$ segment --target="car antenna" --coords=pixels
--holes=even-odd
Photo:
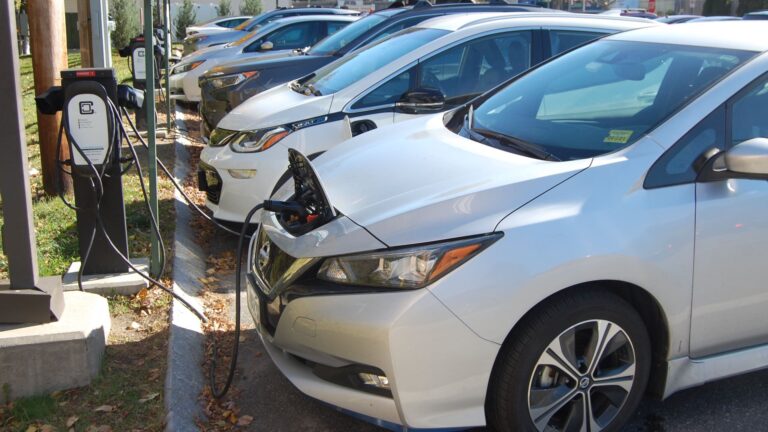
[[[432,7],[432,3],[431,3],[427,0],[418,0],[414,5],[412,10],[416,10],[426,8],[430,8]]]

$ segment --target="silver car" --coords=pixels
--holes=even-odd
[[[249,304],[268,352],[281,371],[304,393],[383,425],[410,428],[459,428],[487,425],[497,431],[616,431],[630,417],[644,395],[664,398],[681,389],[768,366],[768,31],[768,22],[712,22],[645,28],[608,36],[543,64],[459,108],[377,129],[339,144],[309,164],[294,152],[294,180],[277,191],[275,199],[295,201],[292,212],[264,213],[251,250]],[[425,109],[432,100],[410,101],[405,109]]]

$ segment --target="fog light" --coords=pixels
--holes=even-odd
[[[383,389],[390,389],[388,378],[386,376],[367,373],[358,373],[358,376],[365,385],[366,385]]]
[[[229,169],[228,172],[230,176],[236,179],[247,179],[251,178],[255,176],[258,170],[250,169]]]

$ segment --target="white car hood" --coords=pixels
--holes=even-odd
[[[388,246],[415,244],[492,232],[503,218],[528,202],[588,167],[592,159],[561,162],[541,161],[497,149],[460,137],[443,127],[443,114],[416,119],[370,132],[349,140],[327,152],[313,162],[331,204],[343,214],[366,229]]]
[[[273,88],[254,96],[238,106],[224,117],[216,127],[236,131],[243,131],[276,126],[325,115],[330,111],[333,95],[315,96],[308,96],[291,90],[287,83]]]

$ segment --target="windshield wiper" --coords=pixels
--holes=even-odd
[[[476,128],[472,129],[469,129],[470,133],[474,132],[486,139],[492,139],[502,145],[514,148],[516,150],[522,153],[542,160],[561,161],[563,160],[553,154],[536,145],[515,137],[508,136],[504,134],[489,130],[480,128]]]

